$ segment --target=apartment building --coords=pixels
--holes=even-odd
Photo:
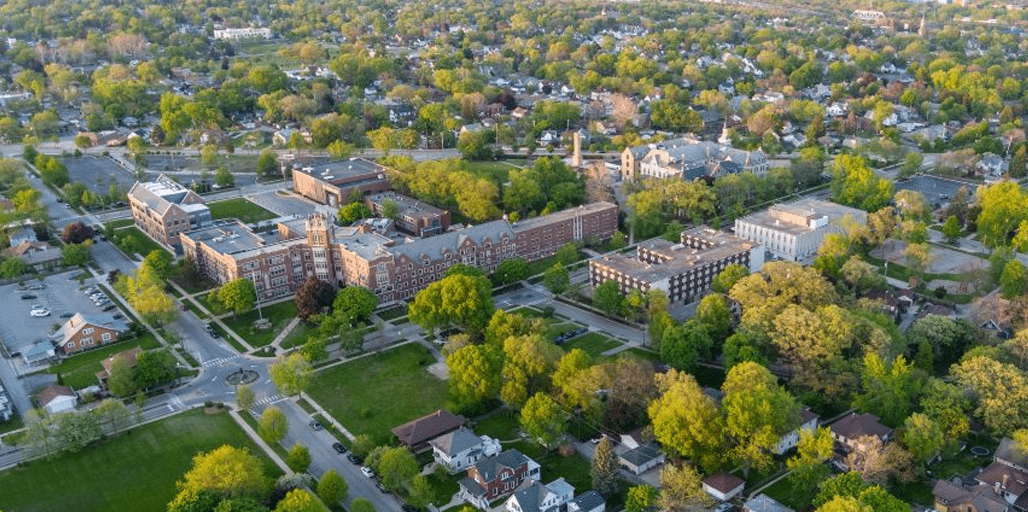
[[[610,203],[592,203],[521,223],[498,220],[404,243],[369,231],[365,226],[337,227],[325,216],[316,213],[306,218],[280,222],[274,232],[259,235],[237,221],[226,221],[183,234],[182,245],[186,255],[192,257],[203,274],[220,283],[243,277],[254,280],[261,301],[292,295],[309,275],[338,286],[359,285],[374,291],[382,303],[411,299],[418,291],[444,276],[446,269],[459,262],[491,272],[503,261],[517,257],[530,261],[554,254],[564,244],[593,237],[599,240],[609,239],[617,228],[617,206]]]
[[[180,244],[179,235],[183,232],[210,224],[211,220],[210,210],[198,194],[162,174],[154,182],[136,182],[127,194],[135,225],[159,243],[168,246]]]
[[[866,212],[827,201],[810,198],[805,198],[791,203],[772,206],[767,210],[736,219],[735,224],[735,233],[738,237],[762,245],[776,257],[791,261],[803,261],[814,257],[826,234],[844,231],[844,219],[848,218],[862,225],[866,223]]]
[[[632,180],[642,177],[665,178],[678,178],[692,180],[702,177],[716,178],[723,175],[741,172],[749,172],[759,175],[765,175],[769,168],[769,162],[761,150],[749,151],[741,150],[715,142],[699,140],[691,137],[682,137],[642,146],[626,148],[622,153],[622,162],[621,171],[623,179]]]
[[[269,39],[273,36],[270,28],[228,28],[226,29],[215,29],[213,33],[215,40],[229,40],[252,39]]]
[[[334,207],[339,207],[349,203],[351,196],[355,192],[361,195],[389,190],[390,185],[385,173],[385,168],[371,161],[359,158],[354,158],[345,161],[325,163],[294,168],[292,172],[293,185],[296,192],[316,202]]]
[[[448,230],[450,226],[451,220],[449,212],[435,207],[393,191],[386,191],[365,196],[364,201],[376,217],[383,217],[384,208],[391,203],[396,209],[394,221],[397,229],[405,233],[420,237],[437,235]]]
[[[614,253],[595,258],[588,263],[591,286],[596,287],[611,279],[618,283],[621,293],[627,293],[633,289],[645,293],[654,289],[664,290],[670,301],[688,303],[701,299],[708,291],[712,281],[728,264],[742,264],[755,273],[763,266],[763,250],[759,245],[747,242],[727,233],[701,227],[682,232],[678,245],[663,239],[656,239],[639,243],[635,257]]]

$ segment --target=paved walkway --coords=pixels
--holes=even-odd
[[[204,305],[203,301],[196,299],[193,294],[187,292],[172,280],[168,278],[167,282],[182,295],[181,301],[184,302],[187,300],[191,301],[203,314],[212,319],[211,322],[217,323],[227,335],[239,343],[245,348],[245,352],[248,353],[255,351],[253,347],[224,323],[221,318],[214,314],[208,309]]]
[[[230,410],[229,413],[236,422],[247,434],[264,452],[268,457],[272,459],[286,475],[291,475],[293,472],[283,460],[279,456],[276,451],[271,448],[251,427],[235,410]]]
[[[297,317],[291,320],[274,339],[269,346],[274,347],[276,352],[281,349],[281,344],[296,327],[302,321]]]

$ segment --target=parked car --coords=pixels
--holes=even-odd
[[[352,453],[348,453],[346,456],[347,460],[353,464],[358,465],[362,464],[363,460],[359,457]]]
[[[19,297],[23,300],[30,300],[35,299],[38,297],[36,295],[27,293],[22,295]]]
[[[312,419],[309,423],[310,426],[313,430],[318,431],[322,430],[322,425],[316,420]]]
[[[389,492],[384,486],[381,482],[376,482],[375,485],[382,493],[389,493]]]
[[[361,466],[361,470],[362,474],[368,478],[373,478],[375,475],[374,471],[370,468],[366,466]]]
[[[105,312],[110,311],[116,308],[117,307],[114,303],[110,303],[101,308],[101,310]]]
[[[347,450],[345,446],[342,443],[338,442],[334,442],[332,446],[335,451],[340,454],[345,453]]]
[[[73,312],[65,312],[60,315],[60,318],[65,319],[70,318],[75,315],[74,314]]]
[[[33,317],[45,317],[50,315],[51,313],[49,310],[45,309],[34,309],[30,311],[30,316]]]
[[[401,508],[402,508],[403,512],[421,512],[422,509],[420,509],[412,505],[404,503]]]
[[[124,318],[122,314],[121,313],[117,313],[111,316],[114,319],[120,319]]]

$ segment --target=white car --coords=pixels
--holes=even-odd
[[[50,315],[51,314],[50,310],[46,309],[34,309],[30,311],[30,316],[33,317],[45,317]]]
[[[364,475],[365,476],[369,478],[373,478],[376,474],[370,468],[366,466],[362,466],[361,471]]]

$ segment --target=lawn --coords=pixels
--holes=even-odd
[[[113,230],[134,225],[134,219],[130,218],[128,219],[122,219],[109,221],[105,223],[105,230]]]
[[[445,382],[429,373],[425,367],[434,361],[426,348],[416,344],[407,344],[379,354],[370,355],[342,365],[332,367],[316,374],[308,394],[346,428],[355,434],[368,434],[380,444],[390,441],[392,428],[447,406],[448,396]]]
[[[254,309],[237,316],[224,317],[223,322],[254,348],[268,345],[296,315],[295,301],[289,300],[269,306],[262,306],[260,310]],[[272,326],[267,330],[258,330],[253,327],[254,322],[259,319],[262,314],[265,319],[270,319]]]
[[[0,472],[0,508],[23,512],[65,510],[93,511],[120,510],[163,512],[176,493],[175,481],[189,469],[194,454],[228,444],[245,447],[265,461],[265,473],[276,478],[281,473],[248,438],[227,414],[206,415],[199,409],[137,428],[101,444],[73,454],[66,454],[52,460],[41,460],[29,463],[25,467]]]
[[[526,161],[522,160],[517,160],[509,163],[506,161],[464,161],[460,164],[463,169],[479,177],[489,179],[500,184],[507,183],[509,172],[514,169],[525,168]]]
[[[287,349],[302,345],[307,341],[309,336],[317,332],[317,327],[311,325],[305,322],[300,322],[285,338],[281,344],[282,349]]]
[[[78,389],[97,384],[97,379],[95,374],[103,369],[101,361],[117,353],[139,347],[145,350],[158,348],[160,345],[152,334],[148,333],[140,338],[119,342],[109,346],[89,351],[67,358],[59,364],[50,367],[45,372],[54,375],[60,374],[64,381],[65,385]]]
[[[661,362],[659,354],[653,351],[637,347],[632,347],[623,352],[631,354],[636,357],[653,362]]]
[[[117,229],[115,243],[123,252],[130,253],[123,246],[122,242],[125,237],[130,235],[135,239],[137,252],[144,257],[154,250],[162,250],[167,251],[167,249],[154,241],[135,226],[130,226]],[[130,258],[133,255],[129,254]]]
[[[816,487],[795,486],[788,477],[777,482],[764,490],[764,493],[779,502],[795,510],[799,510],[809,505],[813,500],[816,494]]]
[[[212,219],[216,219],[234,218],[248,224],[277,217],[275,214],[252,202],[244,198],[235,198],[227,200],[209,203]]]
[[[589,332],[566,342],[562,346],[566,352],[576,348],[581,349],[594,358],[602,357],[603,352],[619,347],[621,344],[613,339],[603,334],[596,332]]]

